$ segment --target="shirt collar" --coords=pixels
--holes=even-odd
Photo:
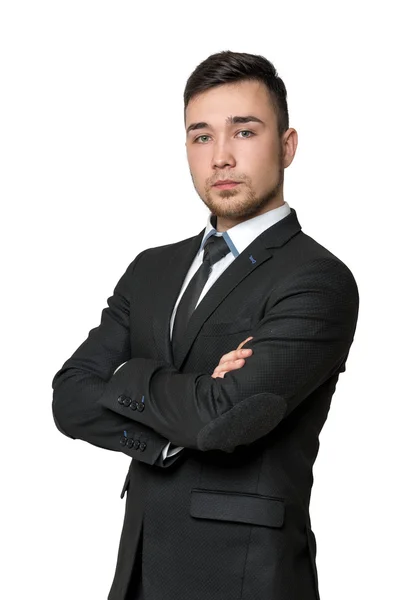
[[[204,245],[207,239],[212,235],[223,236],[227,244],[235,258],[257,237],[265,230],[289,214],[291,209],[286,201],[284,204],[276,208],[242,222],[230,228],[224,232],[219,232],[215,229],[216,219],[215,215],[209,213],[205,230],[202,241],[200,246],[199,253],[203,250]]]

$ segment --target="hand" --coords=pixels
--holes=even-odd
[[[213,379],[219,377],[223,378],[226,373],[233,370],[241,368],[245,363],[245,359],[252,354],[253,350],[251,349],[245,349],[241,350],[242,346],[249,340],[253,339],[253,337],[249,337],[239,344],[238,348],[222,356],[219,363],[215,369],[212,375]]]

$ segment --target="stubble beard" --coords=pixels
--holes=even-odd
[[[262,213],[270,206],[281,190],[284,180],[284,168],[281,162],[278,173],[277,180],[274,186],[260,197],[257,196],[251,186],[245,182],[236,188],[221,190],[217,191],[214,187],[212,192],[208,188],[204,194],[204,198],[200,196],[205,205],[207,206],[211,213],[217,217],[236,219],[247,219]],[[215,193],[219,195],[216,198]]]

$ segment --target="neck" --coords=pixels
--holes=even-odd
[[[276,198],[272,203],[256,212],[256,213],[241,217],[236,218],[212,215],[211,219],[211,223],[215,228],[218,232],[222,232],[226,231],[231,228],[240,223],[249,220],[276,208],[280,206],[284,205],[284,201],[283,197],[281,198]]]

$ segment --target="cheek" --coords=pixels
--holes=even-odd
[[[238,148],[235,156],[240,172],[240,168],[250,176],[256,176],[263,170],[266,165],[267,168],[271,160],[271,154],[264,144],[253,141],[254,143],[244,144]]]
[[[190,171],[195,182],[204,187],[206,178],[210,176],[209,162],[206,157],[204,152],[201,156],[200,153],[188,153],[188,162]]]
[[[264,147],[257,153],[253,157],[252,164],[254,165],[253,170],[254,173],[257,173],[257,179],[262,180],[271,176],[278,170],[279,166],[279,162],[278,157],[276,153],[273,149],[267,149]]]

